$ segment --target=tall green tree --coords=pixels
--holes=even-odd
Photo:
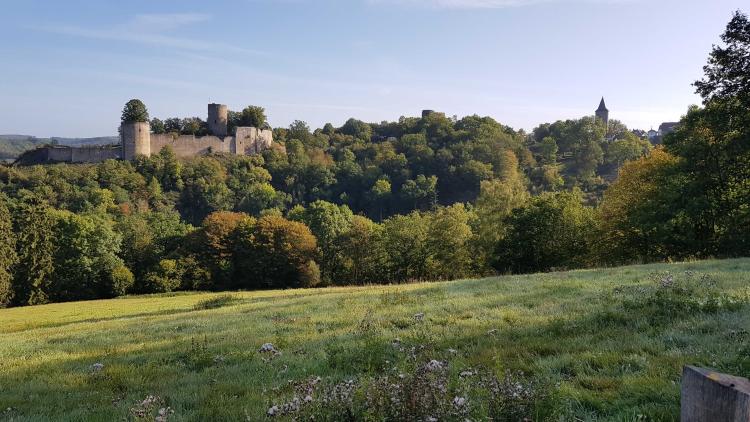
[[[342,271],[339,277],[333,281],[339,284],[354,284],[381,283],[386,280],[385,269],[387,262],[383,242],[381,241],[382,229],[380,225],[365,217],[354,215],[348,230],[337,238],[338,249],[345,252],[343,256]]]
[[[555,268],[561,269],[578,268],[586,265],[589,259],[591,234],[595,223],[593,210],[582,205],[580,192],[563,192],[559,193],[546,193],[533,198],[525,205],[512,211],[506,222],[508,227],[505,236],[496,246],[493,265],[499,272],[527,273],[538,271],[544,271]]]
[[[55,249],[53,220],[50,214],[50,209],[46,204],[34,197],[25,197],[15,210],[15,222],[17,226],[18,238],[18,263],[14,281],[15,289],[14,303],[21,305],[31,305],[47,303],[52,285],[54,269],[53,255]]]
[[[714,45],[709,57],[708,62],[704,67],[704,78],[694,83],[697,91],[704,99],[705,103],[717,100],[736,98],[746,105],[750,104],[750,81],[748,75],[750,75],[750,20],[747,15],[740,11],[736,11],[721,37],[723,45]]]
[[[676,204],[689,221],[685,223],[692,229],[694,245],[693,252],[699,256],[726,255],[736,256],[750,254],[750,243],[747,233],[750,228],[750,184],[750,78],[750,24],[746,15],[737,11],[722,36],[725,46],[714,46],[705,69],[705,78],[695,83],[699,93],[704,96],[704,108],[692,107],[681,121],[675,132],[665,137],[664,143],[668,151],[679,158],[680,172],[685,179],[680,203]]]
[[[121,117],[121,121],[124,123],[145,122],[149,122],[149,115],[147,109],[145,105],[141,100],[137,99],[130,99],[125,105],[123,109]]]
[[[250,105],[243,109],[239,118],[239,126],[246,126],[260,128],[264,128],[267,124],[267,119],[264,107],[254,106]]]
[[[471,275],[475,271],[474,254],[470,244],[475,240],[471,225],[477,216],[467,210],[463,204],[459,203],[451,206],[438,208],[430,215],[429,228],[427,234],[427,246],[429,257],[431,279],[454,279]]]
[[[8,198],[0,192],[0,308],[4,307],[10,304],[13,297],[13,271],[18,259],[15,248],[16,244],[10,211],[7,205]]]
[[[75,214],[68,211],[54,210],[51,214],[54,224],[54,236],[57,245],[53,254],[54,281],[49,290],[49,299],[54,302],[114,297],[124,294],[133,286],[133,277],[125,267],[124,263],[118,255],[120,251],[121,238],[114,230],[106,215],[89,215]]]
[[[387,256],[387,280],[394,282],[401,282],[413,280],[425,280],[429,273],[429,253],[428,244],[429,217],[416,211],[406,215],[396,215],[384,221],[382,225],[382,233],[381,240]]]
[[[326,283],[335,284],[338,277],[343,270],[344,255],[348,252],[340,249],[339,237],[349,230],[353,217],[353,213],[346,205],[338,206],[332,203],[318,200],[312,203],[306,208],[299,206],[292,209],[288,216],[290,220],[302,222],[307,225],[315,236],[320,253],[320,266],[322,281]]]

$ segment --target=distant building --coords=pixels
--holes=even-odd
[[[647,133],[647,138],[654,144],[659,136],[659,132],[657,131],[652,128]]]
[[[679,122],[663,122],[659,127],[659,131],[658,129],[659,136],[664,136],[675,131],[676,128],[679,124]]]
[[[609,111],[606,107],[605,102],[603,96],[598,107],[598,108],[595,112],[595,116],[602,121],[608,126],[609,116]]]
[[[120,145],[74,147],[51,145],[44,146],[27,152],[21,155],[15,162],[22,165],[58,162],[75,163],[96,163],[111,159],[132,160],[138,156],[148,157],[166,147],[171,148],[175,155],[182,158],[188,158],[213,153],[225,153],[235,155],[253,155],[272,147],[273,139],[272,131],[268,129],[249,127],[236,127],[233,134],[228,134],[228,110],[225,104],[208,104],[208,135],[204,136],[185,135],[176,133],[152,134],[149,122],[123,122],[120,128]]]
[[[233,136],[228,134],[228,110],[226,104],[208,104],[208,121],[209,135],[205,136],[183,135],[169,133],[159,134],[151,133],[149,122],[124,122],[121,127],[122,159],[131,160],[138,156],[148,156],[158,153],[163,147],[170,147],[177,157],[186,158],[213,153],[226,153],[236,155],[249,155],[256,154],[272,146],[272,130],[252,127],[236,127]]]
[[[433,110],[422,110],[422,118],[424,119],[432,115],[436,115],[444,118],[446,116],[445,113],[441,112],[437,112]]]

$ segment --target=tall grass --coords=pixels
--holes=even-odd
[[[451,282],[368,287],[139,297],[0,310],[0,420],[260,420],[272,412],[274,418],[330,420],[465,420],[522,420],[678,420],[680,371],[683,364],[697,364],[742,376],[750,376],[750,259],[637,266]]]

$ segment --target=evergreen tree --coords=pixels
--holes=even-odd
[[[25,198],[15,212],[18,236],[18,254],[19,262],[15,276],[15,294],[14,303],[21,305],[43,304],[49,302],[49,292],[52,282],[52,275],[54,271],[53,260],[54,247],[53,238],[53,222],[49,214],[49,207],[37,199],[33,198]]]
[[[15,237],[12,226],[12,222],[9,210],[7,204],[7,199],[4,195],[0,194],[0,307],[7,306],[11,301],[13,297],[13,289],[12,270],[17,261],[17,257],[15,249]]]

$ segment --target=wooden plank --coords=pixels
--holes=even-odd
[[[691,366],[685,366],[683,370],[681,390],[681,422],[712,422],[716,421],[731,422],[750,422],[750,381],[745,378],[719,373],[708,369]]]

